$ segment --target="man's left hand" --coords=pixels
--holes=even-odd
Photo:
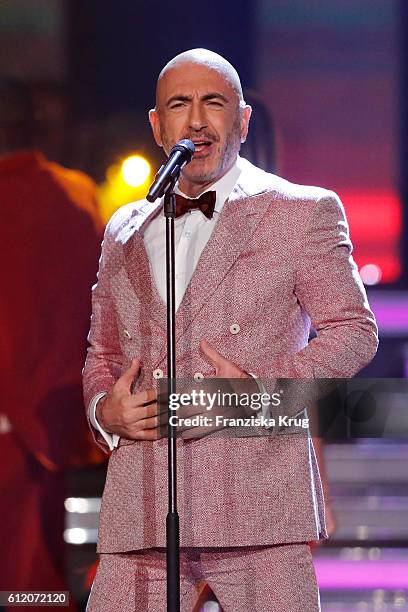
[[[225,358],[204,339],[200,343],[200,348],[206,358],[214,367],[216,372],[215,377],[218,378],[250,378],[250,376],[231,361]]]
[[[223,356],[203,338],[200,343],[200,348],[205,358],[215,369],[215,374],[210,378],[230,379],[231,391],[234,391],[231,379],[251,379],[252,377],[233,362]],[[183,418],[195,416],[199,414],[213,417],[214,420],[217,415],[225,417],[239,417],[245,416],[244,411],[237,406],[220,406],[214,405],[210,414],[204,407],[190,406],[185,406],[179,409],[178,415]],[[201,438],[225,427],[221,425],[216,425],[214,423],[210,426],[194,426],[190,427],[182,426],[178,426],[178,431],[183,439]],[[238,394],[243,392],[245,387],[240,384],[236,385]],[[254,391],[259,389],[254,381],[253,381]]]

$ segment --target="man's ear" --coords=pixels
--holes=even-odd
[[[252,113],[252,107],[249,105],[245,105],[241,112],[242,113],[241,118],[241,143],[244,143],[246,140],[248,131],[249,123],[250,118]]]
[[[154,108],[149,111],[149,121],[153,132],[154,138],[158,146],[162,146],[162,143],[160,129],[160,125],[157,110]]]

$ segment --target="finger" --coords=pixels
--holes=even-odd
[[[233,362],[223,356],[210,345],[206,340],[202,340],[200,344],[201,349],[203,352],[205,357],[215,366],[216,372],[216,377],[221,378],[248,378],[249,376],[238,366]]]
[[[130,395],[126,400],[129,406],[133,408],[137,408],[151,404],[157,402],[157,393],[155,389],[150,389],[142,391]]]
[[[130,392],[130,388],[133,382],[135,377],[139,374],[140,368],[140,360],[136,359],[133,359],[130,366],[122,375],[118,380],[115,385],[117,389],[125,389]]]
[[[220,369],[230,362],[225,358],[212,347],[207,341],[203,339],[200,343],[200,348],[204,355],[216,368]]]
[[[140,391],[132,395],[132,399],[137,403],[133,404],[136,406],[147,406],[148,404],[157,403],[157,393],[156,389],[145,389],[144,391]]]
[[[120,436],[129,439],[141,439],[139,434],[144,430],[159,429],[159,419],[155,414],[155,416],[147,418],[142,419],[136,422],[129,422],[124,425],[121,429]]]
[[[134,405],[131,400],[132,398],[127,398],[124,401],[125,411],[123,415],[123,421],[128,428],[146,419],[154,416],[158,416],[158,407],[157,403],[150,404],[146,406]]]
[[[158,428],[155,428],[151,429],[145,429],[134,434],[133,439],[138,440],[151,441],[155,441],[162,437],[159,429]]]
[[[159,420],[157,416],[151,416],[153,417],[143,419],[139,421],[133,431],[135,434],[143,430],[149,429],[153,429],[158,428],[159,424]]]

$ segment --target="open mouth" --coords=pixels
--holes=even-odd
[[[202,140],[198,141],[193,141],[195,148],[195,153],[194,155],[203,153],[204,152],[208,151],[209,148],[212,144],[212,142],[207,140]]]

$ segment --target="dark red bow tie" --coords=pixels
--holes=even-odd
[[[210,220],[213,216],[216,200],[216,192],[214,191],[204,192],[198,199],[188,199],[176,193],[176,218],[183,215],[190,210],[199,209]]]

